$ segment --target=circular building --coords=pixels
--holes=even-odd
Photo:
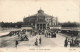
[[[23,19],[24,23],[24,25],[22,26],[31,27],[38,30],[44,30],[53,26],[56,26],[58,24],[57,19],[57,18],[44,13],[44,11],[40,9],[41,10],[38,10],[37,14],[30,16],[27,17]]]

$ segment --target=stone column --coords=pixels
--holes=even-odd
[[[39,25],[39,31],[40,29],[40,23]]]
[[[35,24],[35,29],[37,29],[37,24]]]
[[[47,24],[45,24],[46,26],[46,30],[47,28]]]
[[[43,23],[42,25],[42,31],[43,29]]]

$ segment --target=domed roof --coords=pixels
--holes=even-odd
[[[39,11],[38,9],[38,13],[44,13],[44,11],[40,9]]]
[[[50,17],[48,18],[52,17],[51,18],[54,16],[51,16],[45,13],[44,12],[42,9],[38,10],[38,13],[28,17],[33,17],[31,18],[35,17],[34,18],[41,16]]]

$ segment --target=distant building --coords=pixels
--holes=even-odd
[[[23,19],[24,23],[23,27],[24,26],[33,27],[35,29],[40,30],[44,30],[50,27],[58,25],[58,23],[57,18],[49,15],[45,14],[43,10],[39,9],[41,10],[38,10],[38,13],[34,15],[26,17]]]

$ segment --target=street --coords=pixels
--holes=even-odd
[[[48,47],[46,46],[55,47],[64,47],[64,43],[65,37],[60,34],[62,33],[57,33],[56,36],[56,38],[48,38],[44,36],[46,35],[38,35],[38,34],[35,36],[28,37],[29,39],[29,41],[18,41],[19,43],[17,47],[33,47],[31,46],[36,47]],[[10,37],[6,37],[0,38],[1,42],[0,48],[1,47],[15,47],[15,40],[17,39],[17,35],[15,36]],[[41,36],[42,41],[41,45],[35,46],[35,44],[36,38],[40,38]]]

